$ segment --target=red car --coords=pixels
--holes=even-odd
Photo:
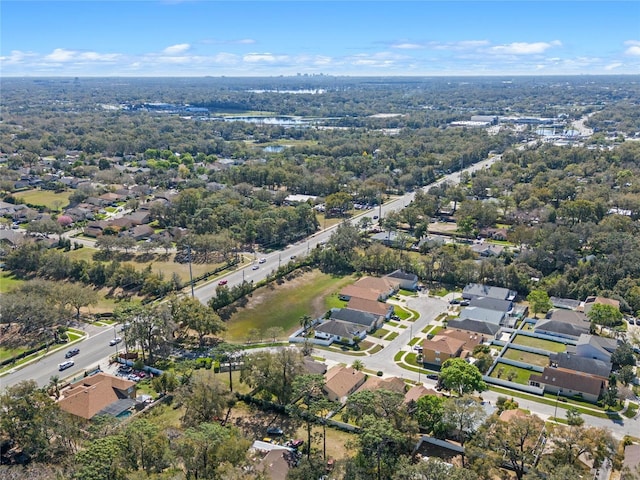
[[[221,280],[218,284],[218,285],[223,286],[227,284],[229,282],[226,280]]]

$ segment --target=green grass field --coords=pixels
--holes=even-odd
[[[494,368],[490,376],[491,378],[499,378],[505,380],[509,380],[513,382],[525,385],[528,385],[528,381],[530,376],[537,373],[532,370],[517,367],[500,363]]]
[[[283,328],[286,333],[291,333],[299,326],[300,318],[307,314],[314,318],[325,313],[325,298],[336,292],[353,281],[352,277],[336,277],[314,270],[281,285],[274,285],[261,288],[253,293],[247,305],[236,312],[227,323],[226,340],[234,342],[241,342],[245,340],[250,329],[258,329],[264,332],[270,327],[279,326]]]
[[[502,357],[512,360],[524,362],[533,365],[544,367],[549,365],[549,359],[547,356],[519,350],[508,348]]]
[[[15,288],[23,284],[26,281],[15,278],[11,272],[6,271],[2,271],[0,274],[0,294],[9,292]]]
[[[383,328],[381,328],[370,334],[373,337],[381,339],[383,338],[390,333],[390,331]]]
[[[566,351],[566,345],[559,342],[555,342],[548,340],[531,337],[523,335],[517,335],[512,343],[519,345],[528,346],[544,350],[551,352],[562,352]]]
[[[59,210],[69,205],[69,198],[73,192],[68,191],[57,193],[47,190],[27,190],[29,191],[20,192],[15,195],[20,202],[36,205],[40,205],[53,210]]]

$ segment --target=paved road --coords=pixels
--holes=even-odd
[[[109,356],[124,348],[122,343],[110,347],[109,342],[117,333],[113,327],[99,327],[86,325],[81,328],[87,332],[87,338],[81,341],[55,347],[55,351],[36,360],[20,368],[9,372],[0,377],[0,389],[13,385],[21,381],[32,379],[40,386],[48,385],[51,376],[57,375],[60,379],[71,378],[80,375],[86,370],[90,370],[107,361]],[[63,371],[58,371],[58,365],[66,360],[65,353],[72,347],[80,348],[80,353],[72,358],[76,365]]]

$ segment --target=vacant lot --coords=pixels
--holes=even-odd
[[[520,361],[529,364],[543,367],[548,366],[549,362],[549,358],[547,356],[523,351],[510,348],[505,353],[503,357],[511,360]]]
[[[325,297],[329,296],[353,281],[353,277],[336,277],[322,273],[317,270],[312,270],[289,280],[280,285],[274,283],[256,290],[249,299],[247,305],[237,311],[227,323],[226,340],[231,341],[245,341],[249,330],[258,329],[263,332],[272,327],[282,327],[285,333],[289,334],[299,326],[301,318],[306,315],[316,318],[323,315],[326,311]]]
[[[523,335],[517,335],[513,342],[514,344],[528,346],[551,352],[562,352],[566,351],[566,345],[562,343]]]
[[[43,206],[53,210],[59,210],[69,205],[69,198],[73,192],[69,191],[57,193],[52,191],[44,190],[27,190],[29,191],[19,192],[15,195],[19,201],[29,204]]]

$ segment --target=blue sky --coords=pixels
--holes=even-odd
[[[146,1],[23,1],[2,0],[0,7],[0,76],[262,76],[308,74],[347,75],[521,75],[584,74],[640,74],[640,2],[636,1],[455,1],[242,1],[186,0]]]

